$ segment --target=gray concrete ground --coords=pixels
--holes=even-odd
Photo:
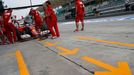
[[[90,22],[92,21],[99,20],[105,20],[103,19],[109,20],[109,18],[99,18],[101,19],[96,19],[92,20],[89,22],[89,20],[86,20],[85,27],[85,31],[81,32],[82,31],[74,33],[73,31],[75,28],[75,22],[59,23],[59,27],[61,35],[61,37],[53,40],[51,39],[42,40],[42,41],[33,40],[21,43],[17,43],[13,45],[10,45],[0,46],[0,75],[19,75],[19,70],[15,55],[16,48],[22,51],[24,58],[26,64],[30,73],[30,75],[92,75],[96,71],[107,71],[107,70],[89,62],[87,62],[81,59],[82,56],[87,56],[92,58],[106,63],[114,66],[114,67],[118,66],[117,62],[121,61],[125,61],[128,62],[133,75],[134,75],[134,50],[134,46],[132,47],[122,46],[114,44],[111,44],[99,42],[92,40],[84,40],[78,39],[79,36],[86,37],[90,37],[102,40],[113,41],[134,44],[134,20],[130,19],[122,20],[118,21],[114,20],[115,21],[95,22]],[[77,54],[71,55],[59,55],[60,52],[63,52],[54,47],[47,47],[45,43],[46,42],[52,42],[50,43],[61,42],[57,45],[71,50],[75,48],[79,48],[79,50]]]

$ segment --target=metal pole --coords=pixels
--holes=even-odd
[[[32,9],[32,0],[30,0],[30,3]]]

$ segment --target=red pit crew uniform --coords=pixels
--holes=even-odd
[[[4,27],[6,31],[6,35],[10,43],[12,44],[17,40],[16,35],[16,27],[11,23],[9,23],[10,18],[12,13],[12,10],[7,10],[6,12],[5,10],[3,17],[4,23]]]
[[[84,9],[84,4],[79,0],[77,0],[76,3],[76,22],[82,21],[81,22],[84,20],[84,12],[85,14]]]
[[[50,18],[47,16],[45,15],[49,14],[47,10],[45,8],[44,11],[45,16],[44,20],[49,30],[49,28]]]
[[[48,19],[48,25],[50,25],[48,27],[52,35],[52,37],[60,37],[60,35],[57,23],[57,18],[55,13],[52,7],[49,5],[46,10],[48,12],[46,13],[45,13],[47,17],[48,18],[50,19],[50,23],[49,21]]]
[[[35,27],[38,32],[40,32],[40,30],[43,24],[43,22],[39,13],[37,10],[31,9],[30,14],[31,15],[33,16],[35,23]]]
[[[79,26],[78,25],[79,22],[83,23],[82,24],[82,29],[81,29],[83,32],[84,28],[84,13],[85,13],[84,9],[84,5],[80,0],[76,0],[76,5],[75,3],[76,11],[76,20],[75,18],[76,24],[76,30],[74,31],[78,31]]]

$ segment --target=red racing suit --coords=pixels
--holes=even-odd
[[[39,30],[39,28],[40,30],[43,24],[43,22],[39,13],[37,10],[31,9],[30,13],[28,14],[31,15],[32,15],[34,19],[35,23],[35,27],[38,32]]]
[[[52,7],[49,5],[46,10],[47,14],[46,12],[45,14],[49,20],[48,21],[48,27],[52,35],[53,38],[55,36],[60,37],[60,35],[57,22],[57,18],[55,13]]]
[[[84,9],[84,5],[80,0],[76,0],[76,6],[75,4],[76,10],[76,22],[82,21],[81,22],[84,20],[84,13],[85,13]]]
[[[12,13],[12,10],[8,10],[4,12],[3,17],[4,23],[4,27],[6,31],[5,35],[6,35],[8,39],[11,44],[15,42],[16,42],[17,38],[16,37],[16,27],[11,23],[9,23],[10,18]]]
[[[44,20],[49,30],[49,28],[50,18],[47,16],[45,16]],[[47,15],[49,14],[47,10],[45,8],[44,10],[44,14]]]

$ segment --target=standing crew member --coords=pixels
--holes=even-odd
[[[38,11],[33,9],[31,9],[29,15],[32,15],[34,19],[35,23],[35,27],[38,33],[42,32],[41,31],[41,28],[43,24],[42,18],[41,17]]]
[[[76,1],[75,5],[76,9],[76,21],[75,19],[76,25],[76,30],[73,32],[78,32],[79,30],[79,24],[78,26],[79,22],[81,22],[82,26],[81,32],[82,31],[84,30],[84,12],[85,14],[84,5],[82,2],[83,1],[78,0],[74,0]]]
[[[51,19],[49,21],[51,22],[48,22],[49,27],[48,25],[48,27],[52,35],[52,39],[57,38],[55,37],[60,37],[60,35],[57,22],[57,18],[55,13],[51,5],[50,1],[46,1],[46,5],[47,7],[46,12],[48,13],[45,13],[45,16],[49,19]]]

